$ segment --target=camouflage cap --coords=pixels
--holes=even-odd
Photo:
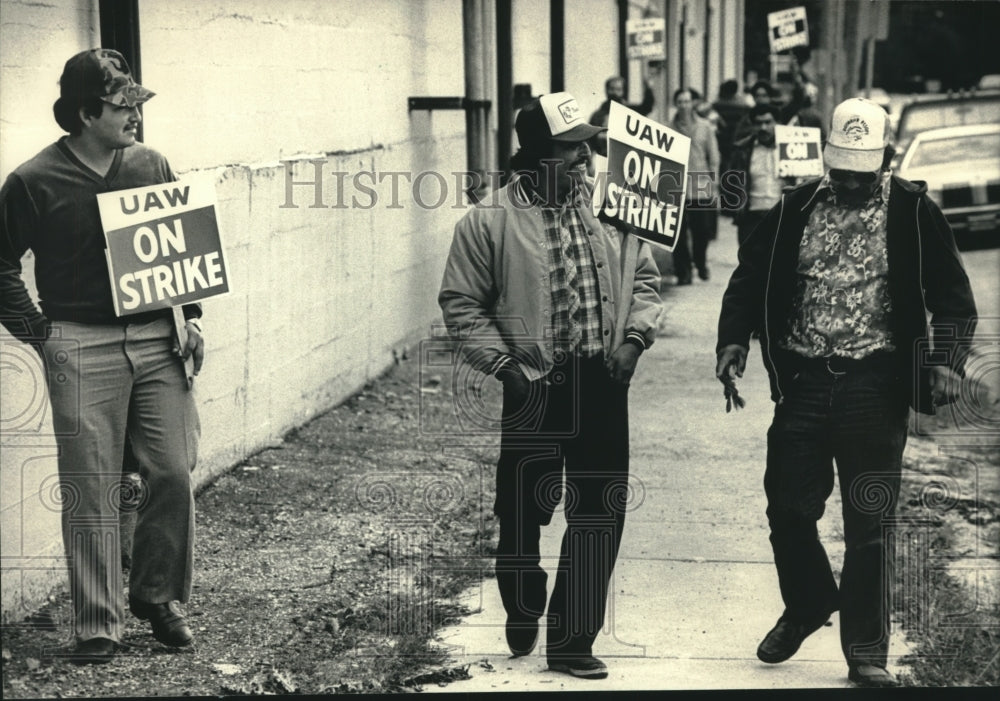
[[[66,62],[60,81],[61,96],[65,98],[87,98],[96,97],[111,105],[133,107],[152,98],[155,94],[134,81],[127,63],[121,53],[114,50],[97,48],[78,53]]]

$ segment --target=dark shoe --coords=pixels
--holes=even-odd
[[[849,680],[861,687],[888,688],[899,686],[899,682],[895,675],[884,668],[873,665],[864,664],[860,664],[855,666],[851,666],[849,670]]]
[[[692,284],[692,279],[689,275],[685,277],[678,277],[676,284],[677,286],[690,285]]]
[[[602,679],[608,676],[607,666],[600,660],[592,656],[573,658],[557,658],[548,660],[548,669],[555,671],[565,673],[578,678],[589,679]]]
[[[710,278],[710,273],[707,267],[703,268],[704,269],[699,269],[698,274],[699,278],[703,281],[708,281]]]
[[[115,642],[107,638],[98,637],[80,641],[68,657],[69,661],[76,665],[93,664],[104,664],[109,662],[113,659],[115,651]]]
[[[529,655],[534,649],[538,640],[539,624],[537,619],[519,619],[508,616],[505,629],[507,643],[513,655],[517,657]]]
[[[772,664],[780,663],[788,659],[797,652],[803,641],[811,634],[824,625],[825,621],[817,625],[810,625],[795,623],[782,617],[766,636],[757,649],[757,656],[761,661]]]
[[[193,640],[193,635],[176,601],[156,604],[152,604],[130,597],[129,606],[131,611],[138,619],[150,621],[154,638],[165,645],[176,647],[188,646]]]

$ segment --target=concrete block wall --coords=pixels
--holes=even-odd
[[[230,294],[204,302],[208,357],[196,384],[202,424],[201,458],[195,476],[199,485],[351,393],[392,364],[393,352],[426,336],[440,316],[435,297],[455,222],[465,208],[453,174],[465,169],[465,125],[462,111],[407,112],[407,97],[461,95],[464,91],[461,0],[374,0],[365,4],[340,0],[170,0],[140,0],[143,83],[158,94],[144,106],[144,142],[165,154],[180,177],[207,178],[216,185],[219,224],[232,277]],[[3,423],[0,433],[0,555],[3,621],[16,620],[37,607],[51,590],[65,581],[60,534],[56,453],[41,367],[33,352],[0,332],[0,393]],[[55,0],[52,4],[3,0],[0,28],[0,178],[62,134],[50,116],[63,63],[74,53],[100,44],[96,0]],[[567,7],[567,85],[588,113],[603,100],[603,80],[617,71],[614,0],[576,0]],[[549,91],[547,5],[515,0],[515,82],[531,82],[537,93]],[[295,183],[316,180],[315,162],[321,163],[323,207],[315,208],[313,186],[293,185],[292,207],[286,207],[288,168]],[[28,288],[33,288],[30,253],[23,262]],[[343,174],[343,209],[335,173]]]
[[[13,340],[0,329],[0,561],[4,620],[37,606],[54,587],[65,581],[63,553],[59,530],[59,510],[55,444],[41,364],[35,351]],[[100,43],[96,3],[89,0],[62,0],[56,4],[19,0],[4,0],[0,9],[0,174],[4,179],[11,170],[63,134],[52,118],[52,104],[58,96],[58,78],[65,61],[76,52]],[[33,263],[28,255],[23,263],[30,283]]]
[[[165,154],[181,178],[207,178],[216,184],[219,223],[232,276],[231,294],[204,302],[208,358],[196,384],[202,424],[201,458],[195,476],[198,485],[344,398],[392,364],[393,352],[426,336],[439,313],[435,299],[453,227],[465,205],[450,174],[465,168],[464,117],[461,112],[408,113],[406,98],[412,95],[462,95],[461,0],[356,3],[324,2],[201,2],[139,3],[144,82],[158,94],[144,109],[145,142]],[[51,590],[65,582],[60,534],[56,453],[41,367],[31,349],[0,336],[3,419],[0,486],[3,621],[16,620],[37,607]],[[1,32],[3,176],[62,134],[50,117],[63,63],[72,53],[98,45],[96,2],[61,3],[60,10],[4,0]],[[420,206],[407,179],[424,170],[446,175],[447,199],[439,208]],[[314,180],[316,160],[322,162],[325,208],[315,208],[312,186],[294,186],[291,208],[286,205],[286,162],[295,181]],[[334,208],[338,195],[334,172],[344,173],[346,208]],[[439,180],[425,178],[424,202],[438,200]],[[33,288],[31,253],[22,262],[29,288]],[[72,27],[51,43],[52,27]],[[28,47],[46,47],[42,57]]]

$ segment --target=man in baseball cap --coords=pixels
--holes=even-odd
[[[126,449],[141,478],[140,510],[134,534],[128,588],[129,609],[136,617],[149,621],[155,639],[177,648],[192,643],[192,633],[178,604],[187,601],[192,588],[194,507],[190,475],[195,466],[200,427],[196,405],[182,363],[192,355],[196,375],[204,358],[200,304],[183,306],[188,341],[182,348],[177,341],[171,308],[119,317],[115,311],[97,195],[176,180],[165,157],[136,141],[140,105],[154,94],[135,82],[120,52],[93,48],[66,61],[53,111],[66,135],[12,172],[0,190],[0,319],[11,334],[37,350],[46,369],[58,458],[60,490],[64,495],[61,518],[73,601],[75,645],[68,658],[75,663],[103,663],[112,660],[125,626],[118,523],[123,461]],[[21,276],[21,258],[28,249],[33,251],[39,306],[30,297]]]
[[[60,99],[78,99],[97,98],[111,105],[133,107],[146,101],[156,94],[136,83],[122,54],[114,50],[98,48],[81,52],[75,55],[66,62],[60,81]]]
[[[831,613],[839,610],[840,639],[850,681],[859,686],[890,687],[899,683],[886,667],[890,636],[886,588],[894,579],[886,542],[899,492],[909,409],[929,413],[959,397],[961,376],[977,319],[972,292],[949,226],[925,186],[895,177],[887,168],[892,156],[888,116],[881,107],[865,99],[848,99],[835,108],[824,156],[829,173],[783,195],[741,247],[739,264],[724,296],[719,322],[716,374],[729,398],[745,368],[750,337],[757,331],[776,406],[770,430],[764,483],[770,536],[784,611],[756,649],[759,660],[779,664],[795,654],[806,637],[823,627]],[[838,583],[816,530],[834,484],[834,463],[841,488],[845,555]]]
[[[591,155],[590,144],[593,138],[606,132],[606,127],[598,127],[585,122],[576,99],[566,91],[540,96],[527,105],[519,112],[514,123],[520,148],[511,160],[511,169],[532,174],[524,184],[547,185],[543,192],[548,196],[562,198],[568,193],[574,178],[583,179]],[[534,187],[535,194],[541,194],[543,190]]]
[[[587,140],[605,130],[585,123],[575,98],[564,92],[541,96],[523,109],[515,121],[521,148],[510,162],[516,173],[509,183],[464,215],[457,224],[439,295],[444,319],[467,363],[503,383],[502,437],[497,472],[494,511],[500,522],[495,574],[506,614],[506,641],[514,656],[531,654],[538,638],[540,620],[547,612],[546,651],[549,668],[580,678],[597,679],[608,676],[606,665],[593,655],[593,646],[603,625],[610,578],[617,557],[628,499],[628,386],[641,352],[653,342],[659,313],[658,272],[647,243],[639,243],[632,288],[620,296],[623,234],[594,218],[585,172],[590,153]],[[549,523],[562,494],[564,477],[569,495],[564,512],[568,524],[551,598],[546,602],[547,574],[539,562],[540,527]],[[624,323],[624,340],[612,334],[620,317]]]

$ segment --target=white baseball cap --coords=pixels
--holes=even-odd
[[[861,172],[880,170],[883,162],[884,148],[890,143],[891,129],[888,115],[882,107],[872,101],[862,98],[851,98],[839,104],[833,112],[830,134],[824,150],[824,162],[828,169],[840,169]]]
[[[523,109],[518,115],[515,126],[519,140],[522,144],[547,139],[566,142],[582,142],[606,129],[586,123],[576,99],[567,91],[543,95]]]

